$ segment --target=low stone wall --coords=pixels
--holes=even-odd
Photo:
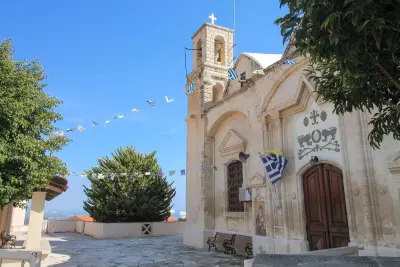
[[[98,223],[94,222],[92,223],[85,223],[84,230],[85,234],[93,237],[101,239],[122,238],[140,237],[149,236],[157,236],[178,235],[182,235],[186,225],[186,222],[164,222],[142,223]]]
[[[76,228],[76,221],[68,220],[56,220],[52,221],[48,221],[47,226],[47,231],[48,233],[67,232],[75,232]]]
[[[81,221],[77,221],[76,226],[76,227],[75,231],[79,233],[84,233],[85,226],[85,222]]]
[[[183,235],[184,230],[186,226],[186,221],[170,222],[160,222],[138,223],[108,223],[88,222],[64,220],[59,221],[49,221],[47,229],[49,233],[64,232],[78,232],[99,239],[126,238],[136,237],[153,236]]]

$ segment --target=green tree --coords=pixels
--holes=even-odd
[[[10,203],[18,206],[23,201],[31,197],[32,192],[41,190],[47,186],[51,178],[58,174],[66,174],[67,170],[61,160],[53,156],[54,152],[60,151],[68,142],[68,138],[59,136],[49,138],[57,128],[52,124],[63,118],[53,110],[62,102],[45,94],[44,73],[39,61],[14,61],[12,57],[14,50],[11,40],[0,41],[0,209]]]
[[[281,28],[285,43],[290,39],[300,54],[308,57],[310,62],[307,75],[315,82],[315,91],[326,100],[333,103],[337,114],[351,112],[356,109],[370,112],[372,116],[369,122],[372,129],[369,135],[370,144],[375,148],[379,148],[384,136],[391,134],[396,140],[400,140],[400,0],[337,0],[333,1],[321,0],[280,0],[281,6],[288,6],[289,13],[275,21]]]
[[[106,157],[98,159],[98,167],[94,167],[87,172],[91,184],[91,188],[84,187],[84,191],[88,198],[84,203],[84,208],[90,215],[95,220],[99,222],[147,222],[162,221],[169,217],[172,206],[172,201],[176,193],[172,183],[168,183],[167,178],[162,176],[162,171],[155,157],[156,151],[146,155],[145,154],[137,153],[133,147],[120,148],[112,153],[112,158]]]

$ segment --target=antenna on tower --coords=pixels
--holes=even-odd
[[[235,40],[236,32],[236,15],[235,0],[233,0],[233,30],[234,28],[233,37],[233,56],[234,60],[236,58],[235,49],[236,44]]]

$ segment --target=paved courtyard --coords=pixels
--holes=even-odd
[[[56,267],[73,266],[85,267],[94,266],[98,267],[109,266],[121,267],[130,266],[185,266],[189,267],[202,266],[243,266],[245,258],[236,256],[227,255],[217,252],[212,252],[190,248],[183,246],[183,236],[154,237],[110,240],[97,240],[80,234],[72,233],[64,233],[43,237],[49,240],[52,248],[52,252],[45,262],[45,266],[58,266]]]

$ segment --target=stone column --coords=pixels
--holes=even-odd
[[[280,180],[279,182],[280,198],[281,205],[283,218],[283,233],[286,250],[288,252],[289,227],[288,220],[288,213],[286,197],[286,184],[285,180]],[[281,119],[279,113],[275,114],[274,114],[273,118],[277,131],[277,144],[273,145],[278,149],[283,152],[283,134]]]
[[[365,227],[364,238],[365,245],[372,245],[372,249],[366,248],[364,252],[362,250],[361,253],[366,253],[370,255],[376,255],[376,241],[373,209],[372,204],[372,189],[370,188],[369,179],[367,173],[366,159],[365,155],[364,146],[369,145],[365,139],[365,130],[362,126],[361,115],[359,111],[352,114],[347,114],[343,116],[345,132],[343,131],[347,138],[346,143],[348,154],[349,152],[348,158],[350,173],[353,186],[357,184],[359,191],[359,196],[361,200],[361,211],[363,214]],[[359,236],[362,233],[358,232]],[[359,207],[355,207],[356,210]]]
[[[29,219],[28,232],[26,242],[26,249],[39,249],[41,240],[42,228],[43,219],[44,215],[44,211],[46,192],[34,192],[32,195],[31,207]]]

